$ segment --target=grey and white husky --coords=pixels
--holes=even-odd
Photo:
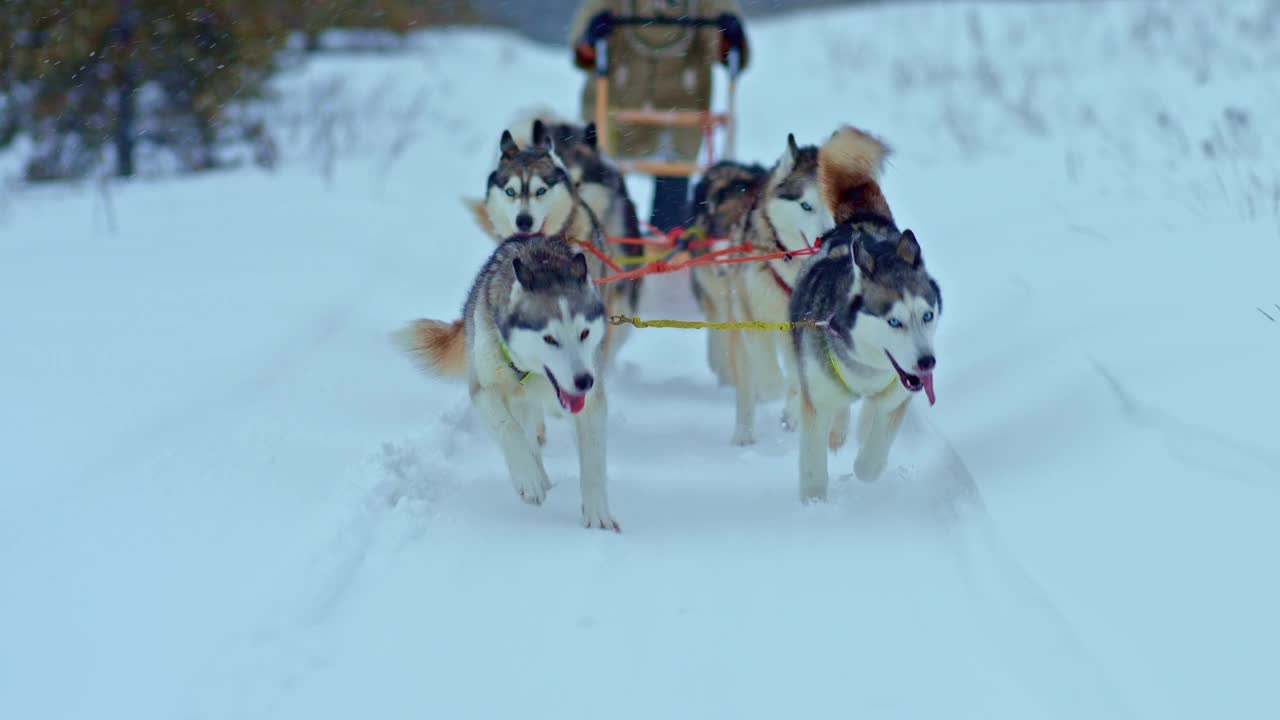
[[[790,319],[824,321],[830,324],[823,330],[796,329],[792,333],[802,391],[799,464],[801,500],[825,500],[828,484],[826,448],[841,448],[847,437],[851,404],[861,398],[854,472],[860,480],[872,481],[881,475],[911,398],[922,389],[934,403],[933,374],[936,364],[933,338],[942,310],[941,290],[924,265],[921,249],[912,230],[899,230],[877,181],[887,150],[878,139],[848,126],[840,129],[820,148],[818,162],[822,197],[838,224],[824,235],[820,253],[806,263],[797,281],[790,305]]]
[[[551,118],[546,120],[534,119],[532,126],[533,142],[543,142],[546,137],[550,138],[554,153],[568,173],[579,199],[597,220],[605,238],[638,238],[642,235],[636,207],[628,192],[623,175],[617,165],[599,148],[595,123],[580,124]],[[641,278],[614,281],[606,291],[612,301],[609,314],[638,315],[643,282]],[[645,254],[644,245],[611,242],[606,239],[600,248],[615,261],[637,257]],[[629,325],[611,327],[610,353],[616,351],[627,338]],[[632,269],[636,265],[626,264],[623,269]]]
[[[561,160],[554,154],[552,139],[540,122],[535,122],[537,131],[530,143],[519,145],[510,131],[504,131],[499,139],[497,160],[486,180],[486,194],[484,200],[468,202],[478,222],[496,241],[501,242],[514,235],[531,234],[561,234],[576,242],[591,241],[600,231],[598,220],[589,209],[584,210],[574,184]]]
[[[487,178],[485,199],[467,203],[481,226],[498,242],[514,236],[536,233],[560,236],[575,244],[591,244],[613,259],[641,253],[643,248],[606,242],[606,235],[616,233],[634,238],[639,232],[634,206],[626,195],[621,175],[612,173],[611,166],[596,149],[594,129],[563,124],[549,125],[538,119],[533,121],[529,144],[519,145],[508,129],[500,137],[497,163]],[[609,314],[636,315],[641,288],[639,280],[624,280],[601,285],[601,295]],[[621,326],[609,325],[605,345],[607,361],[612,361],[627,335]],[[612,272],[594,253],[587,261],[593,278],[600,278]]]
[[[761,165],[725,160],[710,166],[694,186],[692,204],[687,216],[692,218],[691,227],[701,231],[700,241],[709,238],[728,238],[754,206],[757,196],[769,178],[769,170]],[[731,277],[729,265],[706,265],[693,267],[690,272],[691,290],[705,317],[711,322],[723,322],[729,320]],[[721,385],[732,385],[733,371],[729,364],[728,334],[717,330],[707,332],[707,362]],[[705,243],[690,247],[690,255],[696,258],[714,249]]]
[[[602,341],[605,333],[604,306],[590,278],[585,256],[562,238],[532,235],[505,240],[493,253],[476,278],[464,303],[462,319],[449,323],[433,320],[417,320],[397,334],[401,345],[432,375],[468,377],[471,401],[500,447],[517,494],[527,503],[542,504],[551,485],[542,462],[540,429],[544,412],[571,413],[576,431],[580,468],[583,520],[586,527],[619,530],[608,508],[606,470],[606,401],[603,377]]]
[[[755,204],[732,234],[734,244],[749,244],[753,255],[802,250],[811,246],[833,223],[832,214],[820,200],[818,180],[818,147],[798,145],[793,135],[788,135],[785,149],[756,198]],[[732,443],[739,445],[753,444],[756,400],[774,395],[781,384],[787,398],[782,424],[793,428],[800,393],[790,345],[780,333],[760,331],[729,331],[728,348],[736,393],[736,414]],[[730,266],[730,319],[742,321],[786,322],[795,280],[802,264],[801,259],[784,257],[765,261],[744,262]],[[779,372],[778,355],[782,355],[784,374]]]

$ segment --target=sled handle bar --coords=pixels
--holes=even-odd
[[[691,27],[718,27],[720,20],[713,18],[696,18],[682,17],[676,18],[633,16],[622,16],[612,18],[612,23],[617,26],[641,26],[645,25]]]
[[[603,130],[601,146],[606,152],[610,152],[608,117],[608,87],[607,80],[609,60],[607,43],[603,37],[595,42],[596,105],[595,113],[599,130]],[[675,18],[632,16],[621,16],[612,18],[612,26],[665,26],[699,28],[713,27],[719,29],[720,22],[718,18]],[[731,122],[726,128],[726,139],[727,157],[733,157],[735,130],[733,119],[736,115],[736,82],[741,69],[741,50],[733,47],[728,53],[726,64],[729,75],[729,115]]]
[[[673,18],[637,16],[622,16],[613,18],[612,22],[614,26],[666,26],[699,28],[704,27],[719,27],[719,20],[715,18],[691,18],[687,17]],[[603,39],[596,42],[596,71],[598,76],[607,75],[608,58]],[[735,48],[729,51],[727,66],[731,78],[736,78],[740,71],[741,57],[739,49]]]

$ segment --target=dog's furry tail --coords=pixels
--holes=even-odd
[[[878,182],[889,150],[883,142],[868,133],[847,125],[837,130],[819,149],[818,164],[819,187],[823,201],[831,211],[837,223],[843,223],[859,213],[873,213],[892,221],[892,215]]]
[[[471,213],[479,226],[492,238],[496,238],[497,234],[493,224],[488,214],[483,200],[468,198],[464,198],[463,203]]]
[[[397,345],[411,356],[417,365],[430,374],[447,377],[465,376],[467,370],[466,346],[463,319],[450,323],[426,319],[418,319],[396,332],[394,338]]]

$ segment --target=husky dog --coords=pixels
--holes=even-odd
[[[553,134],[541,120],[535,120],[532,129],[532,144],[524,148],[517,145],[510,131],[504,131],[499,142],[499,156],[496,168],[489,175],[485,200],[472,208],[479,223],[498,241],[514,236],[538,233],[559,236],[574,244],[590,244],[615,258],[620,255],[619,246],[606,242],[600,217],[579,192],[579,186],[555,149]],[[639,283],[622,281],[601,285],[601,293],[608,314],[634,314],[639,297]],[[605,342],[606,363],[611,363],[625,335],[619,326],[609,325]],[[611,268],[593,255],[587,260],[592,278],[608,275]],[[611,216],[625,218],[628,206],[634,220],[634,207],[627,198],[625,205],[604,205]],[[586,177],[587,165],[579,165],[578,170]],[[586,155],[586,151],[576,151],[576,158]],[[596,168],[594,178],[606,171]],[[638,227],[626,228],[638,234]]]
[[[532,142],[524,147],[518,146],[509,130],[503,132],[499,141],[499,157],[495,167],[487,178],[485,200],[471,207],[480,223],[499,243],[514,235],[540,234],[562,235],[574,242],[592,241],[600,231],[597,218],[582,203],[564,165],[554,153],[552,138],[539,121],[535,121],[535,134]]]
[[[855,400],[862,399],[857,438],[859,445],[853,471],[864,482],[878,478],[886,466],[889,452],[913,394],[924,390],[931,405],[935,400],[932,374],[936,365],[932,339],[943,307],[939,285],[925,269],[920,246],[911,230],[898,230],[878,182],[887,149],[878,139],[849,126],[840,129],[819,149],[818,166],[823,201],[839,225],[824,235],[820,253],[807,263],[798,279],[790,306],[790,319],[827,321],[825,330],[793,329],[792,338],[802,387],[800,468],[800,494],[803,501],[825,500],[828,483],[826,446],[837,450],[847,439],[850,408]]]
[[[640,224],[635,205],[630,197],[621,171],[599,148],[595,123],[581,125],[553,119],[546,122],[535,119],[532,130],[535,140],[550,134],[555,155],[559,158],[569,175],[581,201],[596,217],[605,236],[615,238],[637,238],[641,236]],[[639,309],[642,279],[617,280],[610,289],[617,302],[610,306],[610,314],[636,315]],[[613,259],[635,258],[645,253],[642,245],[606,242],[598,246]],[[615,335],[611,340],[611,349],[616,350],[625,340],[627,325],[614,328]]]
[[[814,146],[799,147],[793,135],[788,135],[786,149],[772,170],[754,205],[733,233],[734,244],[750,243],[752,255],[809,248],[833,223],[831,213],[821,201],[818,186],[818,148]],[[783,335],[757,331],[730,331],[728,346],[736,394],[736,419],[732,443],[745,446],[754,442],[754,415],[756,400],[773,394],[782,384],[787,395],[782,424],[792,428],[799,399],[799,385],[790,348]],[[730,313],[734,320],[780,322],[786,321],[795,280],[802,264],[798,259],[785,258],[736,264],[730,272],[731,300]],[[779,351],[783,357],[786,376],[780,376],[777,361]]]
[[[700,230],[702,238],[715,237],[728,237],[754,205],[757,196],[769,176],[769,170],[758,164],[745,164],[732,161],[720,161],[709,168],[694,186],[692,205],[687,215],[692,218],[691,227]],[[730,274],[725,265],[707,265],[692,268],[690,272],[692,292],[705,317],[712,322],[722,322],[729,319]],[[714,330],[707,332],[707,361],[721,385],[731,384],[733,375],[728,361],[729,352],[725,333]],[[690,255],[694,257],[706,254],[712,249],[704,244],[690,249]]]
[[[539,128],[540,121],[534,121],[533,138],[541,138],[544,134],[550,136],[556,154],[569,174],[582,201],[595,213],[607,235],[617,237],[637,237],[641,233],[636,207],[630,197],[621,171],[599,148],[595,123],[581,125],[565,122],[548,123]]]
[[[589,276],[586,258],[563,239],[538,235],[508,239],[495,250],[474,281],[463,307],[463,318],[452,323],[419,319],[398,333],[401,345],[430,373],[447,376],[468,375],[471,401],[499,444],[517,494],[527,503],[542,504],[551,485],[541,459],[539,430],[544,410],[568,411],[574,419],[579,455],[583,517],[586,527],[619,530],[608,509],[605,452],[607,410],[602,373],[602,343],[605,328],[603,304]]]

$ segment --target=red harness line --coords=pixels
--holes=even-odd
[[[641,221],[645,231],[649,233],[650,237],[606,237],[606,242],[625,245],[637,245],[670,248],[675,247],[680,240],[687,232],[686,228],[679,226],[673,228],[667,232],[663,232],[645,222]]]
[[[594,284],[599,285],[626,279],[632,279],[651,274],[664,274],[701,266],[784,259],[790,262],[791,258],[810,256],[819,252],[823,238],[819,235],[811,246],[793,251],[779,251],[759,255],[725,256],[751,252],[753,246],[749,243],[711,251],[683,262],[672,263],[665,260],[660,260],[629,271],[624,270],[591,242],[581,243],[585,248],[609,267],[614,274],[593,280]],[[663,234],[648,223],[641,223],[649,230],[659,235],[662,239],[606,237],[606,241],[621,244],[642,245],[669,248],[674,248],[688,230],[678,226]],[[727,238],[703,238],[690,241],[684,246],[690,248],[709,246]],[[788,297],[794,292],[772,266],[767,265],[775,281]]]
[[[648,237],[605,237],[606,242],[624,245],[635,245],[666,248],[670,249],[676,247],[690,230],[681,226],[677,226],[665,233],[642,221],[642,225],[652,235]],[[704,237],[685,241],[683,246],[689,249],[696,249],[710,246],[719,242],[731,240],[727,237]],[[659,236],[655,240],[654,235]]]
[[[761,261],[784,258],[802,257],[815,254],[820,250],[818,245],[794,251],[782,251],[760,255],[746,255],[735,257],[724,257],[729,254],[750,252],[753,248],[748,242],[744,244],[711,252],[684,262],[671,263],[660,260],[632,271],[618,272],[609,276],[593,280],[593,283],[598,285],[625,279],[632,279],[649,274],[663,274],[700,266]]]
[[[771,264],[767,264],[766,266],[775,282],[788,298],[793,295],[794,289],[788,284]],[[820,249],[823,237],[819,235],[813,244],[808,244],[804,250],[792,252],[783,257],[788,262],[791,257],[813,255]]]
[[[595,247],[594,243],[588,241],[579,243],[604,263],[615,273],[621,273],[625,272],[621,267],[604,253]]]
[[[655,235],[661,236],[659,240],[651,237],[604,237],[607,242],[623,245],[633,245],[672,249],[676,247],[688,231],[684,227],[678,226],[665,233],[651,225],[642,221],[643,226]],[[617,274],[626,272],[591,242],[580,243]],[[689,249],[708,247],[728,238],[710,237],[688,240],[683,246]]]
[[[781,276],[772,265],[766,265],[774,281],[787,297],[791,297],[793,294],[793,288],[787,284]]]

